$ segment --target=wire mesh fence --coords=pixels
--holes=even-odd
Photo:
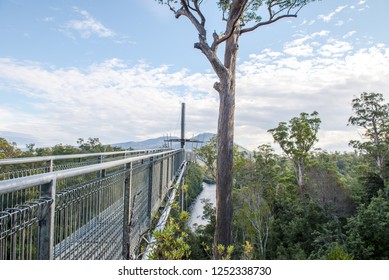
[[[86,166],[99,163],[115,161],[122,159],[155,153],[163,151],[165,149],[156,149],[152,150],[123,151],[113,152],[98,153],[82,154],[64,155],[42,156],[26,158],[4,159],[0,159],[0,180],[7,180],[24,177],[55,171],[57,171]]]
[[[156,214],[162,201],[172,184],[174,177],[184,159],[184,150],[168,151],[128,158],[121,158],[88,166],[80,167],[22,178],[18,178],[0,181],[0,259],[84,259],[113,259],[132,258],[136,256],[140,241],[150,226],[152,217]]]

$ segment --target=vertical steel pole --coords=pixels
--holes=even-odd
[[[149,227],[151,224],[151,220],[152,202],[152,198],[153,180],[154,158],[152,157],[150,157],[149,170],[149,177],[148,194],[148,217]]]
[[[181,148],[182,150],[185,146],[185,103],[182,103],[181,118]]]
[[[162,158],[160,162],[160,172],[159,189],[159,199],[161,199],[163,194],[163,170],[164,162],[164,158]]]
[[[53,172],[53,159],[52,159],[48,161],[46,163],[46,172]]]
[[[132,177],[132,163],[128,164],[126,169],[130,169],[129,170],[126,174],[124,189],[124,211],[123,216],[124,214],[123,223],[123,254],[122,252],[123,259],[127,260],[130,259],[130,237],[131,215],[131,209],[134,205],[131,205],[131,197]]]
[[[38,255],[38,259],[43,260],[49,260],[53,259],[54,235],[54,230],[55,206],[56,184],[56,178],[54,177],[52,181],[49,183],[41,186],[40,197],[43,198],[50,199],[51,201],[47,212],[43,214],[39,222],[39,236]]]

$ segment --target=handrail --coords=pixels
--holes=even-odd
[[[171,150],[163,152],[156,153],[144,155],[136,157],[127,158],[115,161],[101,163],[75,168],[47,173],[34,175],[1,181],[0,182],[0,195],[8,193],[12,191],[16,191],[30,188],[38,185],[50,183],[51,181],[59,179],[63,179],[73,177],[80,175],[99,171],[141,160],[153,157],[167,156],[178,153],[181,149]]]
[[[130,154],[145,153],[149,154],[161,151],[168,150],[166,149],[147,149],[143,150],[120,151],[112,152],[95,153],[81,154],[60,155],[44,156],[30,157],[22,158],[18,158],[0,159],[0,165],[20,164],[25,163],[41,162],[55,160],[82,158],[102,156],[107,156],[112,155],[123,154],[125,155]]]

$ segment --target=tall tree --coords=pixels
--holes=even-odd
[[[363,92],[359,98],[354,98],[352,101],[352,108],[355,114],[349,118],[349,124],[364,128],[365,130],[361,136],[367,140],[365,141],[354,140],[350,141],[350,145],[357,149],[374,157],[378,169],[379,175],[383,181],[384,178],[383,172],[385,161],[389,155],[389,103],[385,103],[382,93],[371,93]]]
[[[317,136],[321,121],[316,110],[310,114],[304,112],[298,117],[293,118],[289,121],[289,125],[285,122],[280,122],[277,128],[267,130],[272,134],[274,139],[280,146],[285,153],[289,156],[293,163],[298,185],[301,188],[304,184],[304,168],[305,162],[313,145],[318,141]]]
[[[233,154],[234,124],[235,101],[236,71],[238,49],[238,44],[240,36],[246,33],[251,32],[263,26],[271,24],[283,18],[294,18],[303,7],[314,0],[217,0],[216,2],[221,12],[221,17],[225,22],[225,30],[221,33],[214,32],[211,38],[207,36],[206,19],[202,5],[206,3],[210,4],[213,1],[193,0],[156,0],[162,4],[166,4],[174,14],[176,18],[184,17],[188,18],[195,28],[198,34],[198,42],[194,43],[194,48],[199,49],[206,57],[218,77],[218,81],[214,83],[214,88],[220,95],[218,126],[218,138],[217,145],[218,149],[217,162],[216,219],[216,226],[214,242],[214,257],[219,258],[217,251],[217,244],[228,246],[232,242],[231,225],[232,218]],[[221,59],[218,55],[218,47],[224,44],[224,54]]]

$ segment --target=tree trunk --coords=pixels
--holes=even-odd
[[[226,249],[232,242],[232,226],[233,210],[232,199],[233,177],[233,157],[234,135],[235,92],[235,82],[236,62],[238,50],[238,30],[227,40],[224,59],[224,65],[228,71],[221,75],[219,75],[220,83],[219,91],[220,97],[218,128],[218,144],[216,190],[216,225],[214,239],[214,246],[213,251],[215,259],[220,259],[221,257],[217,249],[218,245],[224,245]]]
[[[376,147],[376,161],[378,168],[379,173],[379,177],[384,181],[385,179],[383,174],[384,164],[383,158],[381,156],[381,149],[380,145],[379,134],[375,119],[373,117],[372,121],[374,137],[374,143]]]
[[[293,159],[293,165],[296,177],[297,183],[297,184],[300,189],[301,190],[305,182],[304,179],[304,163],[302,158],[301,158],[298,157]]]
[[[304,183],[305,183],[304,178],[304,162],[303,158],[299,158],[298,161],[298,167],[299,173],[298,184],[300,188],[303,187]]]
[[[233,166],[234,118],[235,104],[235,90],[230,88],[226,88],[224,93],[220,97],[219,117],[218,126],[218,151],[217,160],[216,197],[216,224],[214,240],[214,258],[219,260],[220,256],[217,249],[217,245],[221,244],[226,247],[231,244],[232,229],[231,225],[233,212],[232,205],[232,198],[233,176],[232,172]]]

